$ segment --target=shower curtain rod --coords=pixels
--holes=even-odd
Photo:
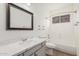
[[[52,16],[59,14],[66,13],[77,13],[77,11],[70,11],[66,12],[63,12],[55,13],[45,18],[47,18],[47,19],[51,17]]]
[[[63,12],[53,13],[56,14],[67,13],[77,13],[77,11],[66,11],[68,12]]]

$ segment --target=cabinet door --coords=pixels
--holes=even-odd
[[[29,56],[34,52],[31,50],[24,52],[24,56]]]
[[[16,55],[19,56],[24,56],[23,52],[22,54]]]
[[[30,56],[34,56],[34,53],[30,55]]]
[[[37,45],[29,50],[25,52],[24,51],[24,56],[30,56],[32,54],[41,47],[41,44]]]
[[[44,46],[36,52],[36,55],[39,56],[45,56],[45,46]]]

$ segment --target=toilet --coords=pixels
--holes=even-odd
[[[51,56],[53,56],[54,55],[53,50],[56,46],[57,45],[47,42],[46,45],[46,55]]]

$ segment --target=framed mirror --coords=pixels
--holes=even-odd
[[[7,10],[7,27],[6,25],[7,29],[8,30],[33,30],[33,13],[26,10],[12,3],[8,3]]]

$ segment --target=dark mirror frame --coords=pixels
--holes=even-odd
[[[6,29],[9,30],[33,30],[33,13],[26,10],[12,3],[8,3],[7,6],[7,13],[5,14],[7,14],[6,18],[7,16],[6,25]],[[11,27],[11,23],[10,20],[11,22],[10,18],[11,20],[10,12],[11,14],[10,9],[10,5],[15,8],[22,10],[22,11],[31,15],[31,28],[17,28]]]

